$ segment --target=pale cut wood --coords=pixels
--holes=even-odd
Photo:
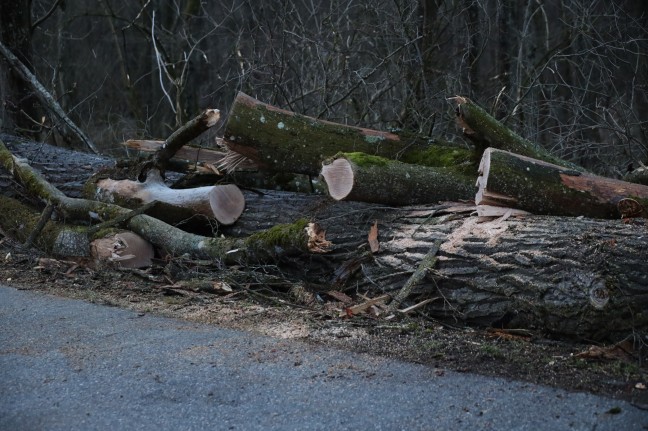
[[[92,257],[99,261],[108,261],[125,268],[136,268],[150,266],[154,255],[154,250],[152,245],[142,237],[132,232],[125,231],[92,241],[90,245]]]
[[[213,217],[220,223],[227,225],[234,223],[241,215],[245,206],[245,199],[239,188],[234,185],[222,185],[201,187],[189,189],[170,189],[163,181],[158,171],[153,170],[148,173],[147,180],[143,182],[128,180],[121,180],[103,179],[98,181],[96,185],[97,195],[101,200],[112,202],[116,201],[128,202],[129,206],[145,204],[154,201],[162,202],[178,207],[190,209],[197,213]]]
[[[344,200],[352,191],[354,184],[354,173],[351,163],[346,159],[342,158],[338,158],[327,164],[322,167],[321,174],[327,185],[329,195],[336,200]]]

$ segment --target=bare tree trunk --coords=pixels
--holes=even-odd
[[[41,102],[50,112],[55,117],[62,122],[63,126],[60,130],[62,135],[65,136],[68,142],[80,141],[83,145],[88,147],[95,153],[99,153],[93,142],[85,134],[67,115],[52,96],[31,72],[4,44],[0,43],[0,53],[25,82],[29,84]]]
[[[9,129],[12,125],[21,132],[36,138],[38,125],[40,118],[40,111],[38,100],[32,92],[32,88],[19,71],[15,70],[7,59],[2,66],[2,73],[7,79],[0,79],[0,92],[3,102],[3,114],[8,121],[0,121]],[[0,43],[7,47],[10,51],[15,52],[20,62],[32,70],[32,35],[31,0],[7,0],[0,2]]]

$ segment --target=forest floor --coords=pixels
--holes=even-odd
[[[268,289],[255,291],[242,289],[217,294],[181,290],[170,287],[158,277],[147,278],[146,273],[106,268],[98,269],[89,264],[50,260],[24,249],[0,233],[0,282],[22,289],[26,289],[149,313],[259,333],[274,337],[297,339],[350,351],[401,359],[434,367],[437,373],[449,370],[501,377],[558,387],[572,391],[582,391],[626,400],[648,410],[648,366],[626,348],[630,343],[615,348],[601,349],[597,346],[570,341],[550,339],[539,333],[515,333],[457,326],[439,322],[427,316],[411,316],[392,321],[377,317],[341,317],[341,308],[332,308],[330,303],[316,301],[313,305],[298,304],[283,293],[274,294]],[[163,274],[164,262],[159,262],[151,273]]]

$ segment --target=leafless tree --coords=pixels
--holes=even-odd
[[[106,149],[127,136],[160,137],[202,108],[215,107],[227,112],[236,92],[241,90],[266,101],[298,112],[335,121],[383,129],[401,128],[442,139],[458,140],[446,98],[459,94],[469,96],[517,131],[559,155],[605,174],[618,175],[631,160],[648,159],[648,37],[648,6],[637,1],[567,0],[559,2],[496,0],[274,0],[259,2],[248,0],[140,0],[136,2],[93,0],[52,8],[53,0],[22,2],[32,8],[31,18],[49,16],[32,30],[33,69],[61,104]]]

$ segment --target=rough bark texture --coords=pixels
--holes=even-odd
[[[322,161],[340,152],[361,152],[410,163],[424,164],[428,166],[449,166],[462,163],[470,158],[469,151],[456,147],[440,146],[424,138],[402,136],[392,133],[342,125],[301,115],[266,104],[240,92],[231,109],[224,133],[224,142],[230,150],[252,160],[262,168],[276,171],[314,175],[318,175],[322,165]]]
[[[171,160],[178,159],[195,164],[205,164],[216,165],[222,162],[226,154],[224,151],[218,151],[207,148],[202,148],[185,145],[177,151]],[[122,144],[129,149],[147,153],[156,152],[160,150],[166,141],[148,140],[128,140]],[[254,170],[257,168],[253,163],[249,162],[239,166],[239,169]]]
[[[579,166],[556,157],[543,148],[523,138],[494,118],[470,99],[458,96],[450,99],[456,103],[456,110],[457,122],[463,133],[477,148],[477,158],[481,157],[486,148],[491,147],[534,158],[580,171],[585,170]]]
[[[622,199],[632,199],[648,210],[648,186],[641,185],[602,177],[561,167],[553,164],[499,150],[489,148],[484,153],[480,167],[481,175],[478,181],[480,186],[476,199],[477,205],[490,205],[517,208],[536,214],[583,216],[601,218],[619,218],[623,215],[618,206]],[[638,215],[648,216],[640,211]]]
[[[326,238],[333,242],[330,253],[321,255],[284,253],[274,266],[263,269],[278,280],[296,280],[313,290],[341,289],[350,292],[363,292],[374,298],[388,292],[395,296],[408,281],[436,240],[441,241],[436,264],[419,282],[403,305],[413,304],[428,298],[441,298],[429,303],[421,310],[430,316],[456,323],[463,322],[517,328],[532,328],[564,336],[602,340],[624,338],[631,331],[648,331],[648,249],[646,245],[647,221],[639,219],[627,224],[620,220],[595,220],[584,218],[536,216],[480,223],[480,218],[446,210],[447,205],[423,205],[399,208],[356,202],[335,202],[323,196],[267,191],[260,194],[245,191],[247,209],[236,224],[218,231],[239,246],[253,233],[301,218],[317,221],[326,231]],[[149,238],[160,247],[174,247],[165,230],[149,231],[142,226],[138,233]],[[368,254],[367,232],[377,219],[380,253]],[[270,253],[286,250],[288,246],[277,247],[258,238],[254,241]],[[342,272],[346,272],[346,277],[337,277]]]
[[[337,200],[349,200],[379,203],[390,205],[407,205],[423,203],[434,203],[444,200],[471,200],[475,194],[474,180],[452,168],[438,168],[407,164],[362,153],[343,153],[325,162],[321,174],[328,187],[329,196]]]

